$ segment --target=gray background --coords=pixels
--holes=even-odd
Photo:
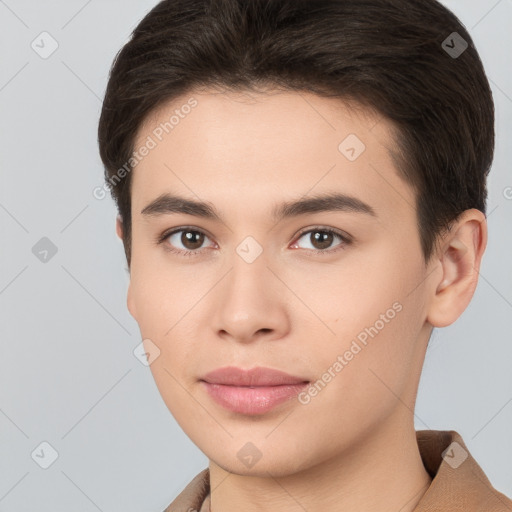
[[[181,430],[160,397],[149,370],[134,357],[133,350],[141,341],[138,327],[126,308],[127,271],[121,243],[115,235],[115,210],[111,198],[94,199],[92,189],[102,185],[102,166],[97,152],[96,129],[111,60],[144,14],[158,2],[154,0],[0,0],[0,168],[1,172],[0,203],[1,243],[0,260],[0,511],[161,511],[208,462]],[[416,413],[416,429],[456,429],[495,487],[512,497],[512,380],[511,376],[512,248],[512,178],[512,82],[510,49],[512,45],[512,0],[488,1],[449,0],[445,2],[469,29],[486,67],[496,101],[497,148],[489,183],[489,241],[475,298],[457,323],[434,333],[420,384]],[[45,30],[58,42],[58,49],[44,60],[30,45]],[[58,250],[42,262],[31,250],[42,237],[48,237]],[[58,453],[58,459],[46,470],[38,465],[50,460],[51,450],[39,447],[46,440]],[[48,38],[43,49],[51,48]]]

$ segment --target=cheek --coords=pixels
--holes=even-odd
[[[396,302],[402,300],[406,287],[407,275],[411,270],[394,256],[391,246],[375,242],[372,246],[357,250],[350,249],[337,260],[295,261],[289,266],[278,269],[279,275],[292,291],[298,301],[290,293],[292,312],[300,312],[302,319],[316,316],[319,330],[321,330],[321,321],[325,324],[324,335],[334,340],[339,337],[343,339],[356,334],[370,323],[372,324]],[[273,286],[283,286],[278,282]],[[300,323],[301,318],[294,318]]]
[[[153,264],[149,255],[142,262],[137,258],[133,258],[130,282],[130,300],[134,307],[134,316],[144,336],[162,339],[172,333],[173,326],[179,323],[193,303],[198,292],[191,275],[189,280],[167,265]]]
[[[337,340],[332,343],[324,343],[316,347],[314,365],[317,380],[302,398],[303,409],[299,411],[306,418],[314,418],[310,425],[304,420],[304,430],[312,429],[311,440],[321,424],[322,432],[326,439],[331,439],[330,449],[339,443],[362,436],[375,429],[375,425],[384,423],[395,410],[400,413],[408,413],[403,404],[409,402],[410,391],[414,386],[416,377],[412,377],[414,356],[413,351],[414,342],[412,330],[409,323],[409,312],[404,305],[403,310],[389,313],[389,317],[394,316],[384,326],[373,319],[362,326],[339,327]],[[339,432],[345,432],[345,438],[339,438]],[[385,314],[387,308],[376,310]]]
[[[324,399],[334,408],[341,401],[364,416],[364,407],[373,407],[378,410],[393,406],[400,395],[410,385],[412,366],[416,365],[417,341],[424,323],[421,287],[410,293],[424,277],[418,264],[413,264],[389,257],[348,266],[350,273],[341,268],[330,271],[331,279],[316,279],[317,287],[298,286],[294,289],[307,296],[307,303],[324,323],[325,327],[317,321],[314,351],[312,363],[319,379],[319,389],[326,388]],[[305,348],[312,354],[313,345]]]
[[[186,306],[182,294],[171,300],[167,298],[169,291],[166,287],[146,281],[143,286],[134,288],[138,312],[137,320],[143,339],[149,339],[157,347],[158,355],[150,365],[150,369],[156,385],[169,411],[184,430],[190,429],[190,422],[199,421],[200,411],[191,399],[190,390],[195,383],[196,372],[194,371],[201,356],[196,342],[197,336],[193,331],[190,319],[185,315],[190,306]]]

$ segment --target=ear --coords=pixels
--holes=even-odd
[[[132,317],[136,318],[135,308],[132,293],[131,278],[128,284],[127,297],[127,307]],[[122,240],[124,236],[123,227],[123,223],[121,215],[117,215],[116,220],[116,232],[118,237]]]
[[[116,218],[116,233],[118,237],[122,240],[123,240],[123,228],[122,217],[118,214]]]
[[[436,258],[436,264],[442,268],[440,275],[433,284],[434,288],[428,310],[427,320],[435,327],[444,327],[453,323],[465,310],[472,298],[477,285],[480,265],[487,242],[487,224],[485,215],[477,209],[471,209],[465,211],[458,220],[452,226],[448,234],[443,235]]]
[[[137,320],[137,315],[135,306],[135,302],[133,298],[132,289],[132,284],[131,279],[128,285],[127,296],[127,307],[132,317],[136,320]]]

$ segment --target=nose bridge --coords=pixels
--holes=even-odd
[[[235,299],[237,308],[242,308],[257,307],[259,302],[265,302],[271,300],[269,282],[272,276],[267,267],[269,263],[267,251],[265,251],[262,245],[252,236],[246,236],[235,248],[231,260],[231,271],[228,275],[228,284],[226,288],[226,305],[231,299]]]
[[[230,259],[230,270],[225,277],[225,282],[215,307],[214,327],[218,333],[222,331],[241,341],[251,339],[261,330],[279,332],[286,327],[286,314],[282,302],[283,292],[274,288],[281,284],[266,265],[272,266],[267,253],[259,242],[253,236],[246,236],[235,248],[235,252]]]

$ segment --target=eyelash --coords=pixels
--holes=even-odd
[[[342,243],[333,249],[320,250],[306,249],[308,252],[312,252],[316,256],[329,255],[344,249],[354,241],[347,235],[332,228],[324,228],[319,226],[302,231],[298,234],[296,240],[298,240],[305,234],[313,232],[320,232],[335,235],[341,239]],[[181,232],[191,232],[204,234],[208,238],[210,237],[200,229],[185,226],[165,232],[157,239],[157,244],[164,244],[171,235]],[[202,249],[194,250],[181,250],[173,248],[170,244],[166,244],[164,249],[176,254],[189,257],[199,255],[202,251]]]

